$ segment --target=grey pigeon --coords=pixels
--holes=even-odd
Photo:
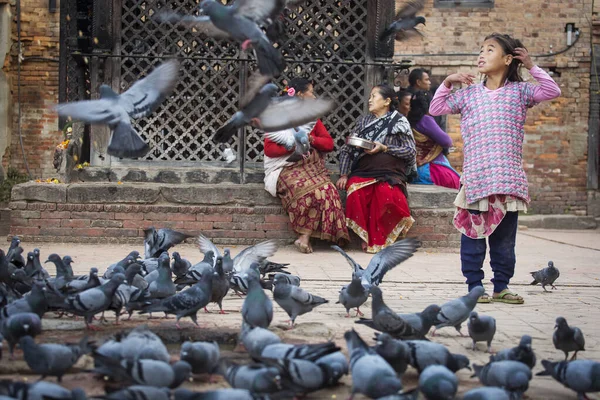
[[[359,393],[371,398],[378,398],[398,393],[402,388],[402,384],[400,379],[392,367],[379,355],[373,350],[369,348],[366,344],[354,330],[345,332],[344,337],[346,341],[350,358],[350,367],[352,378],[352,395]]]
[[[387,247],[372,257],[366,269],[364,269],[344,251],[339,247],[334,245],[332,248],[344,256],[353,269],[352,280],[350,284],[343,287],[340,292],[339,302],[346,308],[348,314],[351,308],[357,308],[357,316],[361,314],[359,308],[367,299],[370,287],[379,285],[387,272],[411,257],[420,246],[419,241],[413,238],[406,238]]]
[[[232,388],[212,390],[200,392],[194,392],[183,388],[175,390],[173,395],[174,400],[267,400],[269,399],[268,395],[257,394],[245,389],[232,389]]]
[[[210,302],[215,303],[219,306],[220,311],[218,312],[221,314],[227,314],[223,309],[222,304],[223,299],[227,294],[229,290],[230,286],[230,282],[229,277],[225,272],[223,266],[223,258],[219,256],[216,261],[214,269],[217,275],[213,280],[212,287],[211,297]]]
[[[464,394],[463,400],[513,400],[511,393],[510,393],[503,389],[498,387],[481,387],[470,390]]]
[[[403,341],[394,339],[387,333],[376,334],[376,344],[374,348],[377,353],[385,359],[400,376],[405,372],[410,362],[410,347]]]
[[[181,345],[180,359],[189,363],[192,368],[192,372],[196,374],[203,373],[212,374],[217,369],[220,356],[219,345],[215,342],[194,342],[186,341]]]
[[[42,326],[40,317],[36,314],[27,312],[25,313],[20,313],[13,315],[8,318],[1,321],[0,328],[0,332],[9,345],[10,359],[13,359],[15,345],[17,345],[21,337],[28,336],[34,337],[38,335],[42,332]]]
[[[148,359],[128,360],[123,360],[119,361],[93,351],[92,356],[100,361],[103,366],[92,371],[100,375],[108,376],[118,381],[133,382],[134,384],[157,387],[162,387],[175,388],[179,386],[191,376],[191,366],[186,361],[178,361],[172,365],[162,361]]]
[[[532,348],[532,340],[531,336],[527,335],[523,335],[518,346],[509,349],[505,349],[498,351],[495,355],[491,356],[490,361],[495,361],[508,360],[519,361],[527,365],[532,369],[533,369],[536,363],[536,357],[534,352]]]
[[[253,263],[257,263],[261,264],[274,255],[278,248],[276,240],[267,240],[246,248],[239,253],[231,260],[230,250],[226,248],[222,255],[218,249],[209,239],[202,235],[198,236],[198,244],[200,251],[206,255],[208,251],[212,251],[216,257],[222,256],[223,269],[226,274],[234,273],[241,274],[247,271]]]
[[[404,341],[409,346],[410,364],[420,372],[430,365],[442,365],[446,367],[452,372],[456,372],[464,368],[470,369],[469,365],[470,363],[469,359],[465,356],[461,354],[452,354],[444,345],[428,341],[418,340]]]
[[[323,304],[328,303],[328,300],[318,296],[311,294],[299,287],[291,285],[278,276],[279,277],[275,277],[274,284],[273,297],[277,304],[284,309],[290,318],[291,327],[293,327],[297,317],[311,311],[316,307]]]
[[[128,306],[130,302],[144,301],[142,300],[149,298],[150,294],[144,289],[140,289],[139,287],[133,286],[128,282],[119,285],[113,296],[110,306],[107,310],[111,310],[115,312],[115,325],[119,325],[119,319],[123,308]],[[132,273],[135,274],[134,268],[129,268],[125,273],[130,276],[128,281],[134,281],[135,277],[131,278]],[[136,268],[140,268],[138,264]]]
[[[240,335],[240,341],[253,359],[257,359],[262,356],[263,349],[272,344],[281,343],[281,340],[278,335],[266,329],[258,327],[251,328],[246,324],[242,322],[242,327]]]
[[[534,280],[532,281],[530,285],[534,285],[541,284],[544,291],[548,292],[545,288],[545,286],[550,285],[554,291],[556,288],[553,283],[559,278],[560,274],[559,270],[555,267],[553,262],[549,260],[547,267],[537,271],[531,272],[531,274]]]
[[[423,336],[427,335],[427,334],[435,322],[437,314],[440,312],[441,308],[437,305],[430,305],[421,312],[408,314],[397,314]]]
[[[174,295],[176,292],[176,287],[172,280],[172,272],[170,268],[169,257],[167,253],[162,253],[158,259],[159,263],[156,280],[149,282],[148,291],[151,299],[162,299]]]
[[[133,385],[118,391],[112,392],[103,396],[103,399],[110,400],[142,400],[146,399],[157,400],[171,400],[172,398],[169,388],[138,385]]]
[[[40,250],[36,248],[33,252],[29,252],[27,257],[27,261],[25,267],[24,266],[27,276],[37,279],[46,279],[51,278],[49,274],[42,266],[41,262],[39,258]]]
[[[186,239],[192,237],[191,235],[183,233],[167,228],[161,228],[157,230],[153,227],[144,230],[144,242],[145,258],[152,258],[159,257],[162,253],[167,251],[174,246],[181,243]]]
[[[1,400],[9,399],[32,400],[87,400],[85,391],[80,388],[76,388],[71,391],[55,383],[40,381],[30,384],[25,382],[2,380],[0,383],[0,393],[6,394],[6,396],[0,395]]]
[[[362,318],[356,322],[370,327],[379,331],[390,334],[394,338],[406,340],[417,339],[424,339],[423,335],[404,320],[384,303],[381,289],[377,286],[371,286],[370,291],[372,295],[372,320]]]
[[[577,392],[578,399],[587,399],[585,393],[600,392],[600,363],[592,360],[581,360],[553,362],[546,360],[541,361],[544,371],[535,374],[539,376],[549,375],[565,386]]]
[[[269,132],[265,134],[265,137],[289,150],[293,150],[293,152],[287,159],[288,162],[296,162],[307,157],[311,149],[309,139],[310,129],[304,126],[275,132]]]
[[[179,252],[173,252],[172,255],[173,261],[171,267],[173,274],[177,277],[184,276],[192,265],[190,261],[181,257]]]
[[[295,345],[283,343],[277,343],[266,346],[261,353],[261,358],[272,359],[300,359],[314,362],[332,353],[337,352],[341,349],[332,342],[324,342],[326,343],[312,344],[303,344]]]
[[[518,396],[522,394],[528,389],[530,381],[532,377],[532,373],[529,367],[521,362],[508,360],[491,362],[482,367],[473,363],[474,375],[478,376],[482,384],[486,386],[491,386],[500,387]]]
[[[130,265],[134,263],[141,258],[138,251],[131,251],[127,256],[116,263],[110,265],[104,273],[103,278],[108,279],[112,276],[112,272],[116,266],[120,266],[126,271]]]
[[[42,283],[34,283],[31,292],[22,298],[16,300],[4,306],[0,311],[0,320],[4,320],[11,316],[19,313],[30,312],[37,314],[41,318],[48,309],[48,304],[45,293],[48,291]]]
[[[61,104],[57,108],[57,112],[61,116],[94,124],[107,124],[112,131],[107,150],[107,154],[121,158],[136,158],[145,156],[150,149],[148,145],[136,131],[131,124],[131,118],[135,119],[150,115],[170,94],[175,87],[178,77],[179,63],[175,60],[169,60],[154,69],[149,75],[133,84],[128,90],[119,95],[106,85],[100,85],[100,99]]]
[[[126,337],[121,340],[122,346],[121,358],[129,360],[142,359],[152,359],[167,362],[170,360],[170,356],[166,347],[159,337],[149,329],[147,325],[139,325],[129,333]]]
[[[555,330],[553,336],[553,343],[556,349],[565,352],[565,360],[567,360],[569,352],[574,351],[574,353],[571,360],[575,360],[579,351],[585,351],[585,340],[582,331],[578,328],[569,326],[565,318],[559,316],[556,320]]]
[[[335,103],[329,99],[302,99],[296,96],[273,97],[280,91],[275,84],[269,83],[261,88],[253,98],[222,127],[215,133],[214,140],[223,143],[228,142],[240,127],[250,124],[264,132],[275,132],[299,126],[315,120],[326,114],[334,109]]]
[[[485,341],[487,344],[487,353],[492,353],[491,344],[496,331],[496,321],[493,317],[485,315],[480,315],[476,312],[472,311],[469,317],[468,327],[468,331],[473,343],[472,348],[476,351],[476,342]]]
[[[480,296],[484,294],[485,289],[481,286],[475,286],[468,294],[457,299],[452,300],[443,304],[440,311],[437,315],[436,319],[435,328],[431,335],[434,336],[437,329],[444,327],[452,326],[459,332],[461,336],[464,336],[461,330],[463,322],[467,320],[475,307]]]
[[[19,344],[24,354],[24,358],[28,366],[34,373],[42,375],[42,379],[48,376],[57,376],[58,382],[62,382],[62,377],[79,359],[83,355],[88,353],[91,349],[87,337],[82,338],[78,345],[73,344],[69,345],[61,344],[36,344],[31,336],[25,336],[20,339]]]
[[[273,360],[271,359],[261,359],[261,361],[267,365],[273,365],[277,367],[283,380],[283,391],[299,395],[304,395],[324,388],[331,379],[328,375],[328,370],[317,364],[311,361],[303,359],[287,358]]]
[[[453,400],[457,392],[459,382],[455,374],[444,366],[438,365],[431,365],[424,369],[419,376],[419,390],[425,395],[428,400]]]
[[[177,321],[175,325],[180,330],[179,320],[183,317],[190,317],[196,326],[199,326],[197,322],[197,314],[198,310],[204,307],[209,303],[212,289],[212,282],[217,273],[211,274],[204,274],[199,282],[188,289],[158,301],[145,307],[140,313],[155,312],[164,312],[167,314],[175,314]]]
[[[101,346],[96,349],[96,352],[110,358],[119,361],[122,359],[123,344],[120,341],[120,335],[116,335],[116,338],[106,340]],[[97,368],[104,366],[100,360],[95,360],[93,365]]]
[[[123,274],[118,273],[113,275],[110,280],[101,286],[89,289],[75,295],[67,297],[65,300],[64,310],[71,313],[85,317],[86,328],[92,330],[96,329],[91,324],[93,316],[98,313],[102,312],[109,308],[112,302],[113,297],[119,285],[123,283],[126,277]]]
[[[328,386],[332,386],[336,384],[343,376],[348,374],[349,369],[349,365],[348,360],[344,354],[340,351],[338,351],[321,357],[315,361],[315,363],[325,369],[328,380],[326,383]]]
[[[280,370],[276,367],[257,363],[252,363],[244,365],[238,365],[222,358],[219,367],[226,380],[232,388],[239,389],[245,389],[257,393],[276,393],[282,390]]]
[[[414,28],[420,24],[425,24],[426,21],[424,17],[415,15],[424,8],[424,0],[410,0],[400,9],[394,18],[394,22],[387,27],[381,34],[379,38],[381,41],[385,41],[390,36],[395,35],[395,40],[403,40],[417,34],[423,35]]]
[[[208,272],[212,272],[212,268],[216,266],[215,253],[211,250],[204,253],[204,259],[200,262],[190,267],[187,272],[183,276],[179,276],[175,279],[174,283],[178,285],[190,285],[195,283],[199,281],[204,273]]]
[[[248,284],[248,291],[242,307],[242,316],[245,323],[252,327],[268,328],[273,318],[273,305],[271,300],[265,293],[260,284],[258,275],[252,271],[245,274]]]
[[[289,274],[286,269],[289,264],[285,264],[273,262],[271,261],[265,260],[259,264],[259,271],[262,277],[272,274],[278,273]]]
[[[101,282],[98,276],[98,268],[92,267],[86,279],[76,279],[72,280],[65,285],[62,290],[70,294],[78,293],[101,285]]]
[[[69,264],[64,263],[63,259],[58,254],[54,253],[49,255],[45,263],[51,262],[55,265],[56,269],[56,278],[64,278],[66,282],[70,281],[70,280],[74,279],[74,274],[72,268]]]

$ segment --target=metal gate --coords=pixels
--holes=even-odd
[[[198,166],[206,164],[225,167],[221,153],[223,146],[213,143],[212,137],[217,128],[226,122],[237,110],[249,76],[256,66],[252,56],[241,51],[238,43],[214,39],[195,32],[191,29],[158,23],[152,16],[165,7],[186,14],[198,13],[198,0],[65,0],[62,8],[61,35],[66,45],[62,55],[61,101],[72,101],[88,97],[95,98],[100,84],[107,83],[118,91],[123,91],[167,58],[178,57],[182,63],[179,83],[171,97],[149,117],[135,121],[135,126],[152,149],[143,160],[118,160],[104,155],[108,133],[106,129],[94,126],[91,130],[92,165],[141,165]],[[286,33],[276,45],[287,60],[287,68],[275,83],[284,88],[283,80],[301,76],[314,80],[317,94],[328,96],[337,101],[337,108],[322,120],[335,141],[335,151],[328,155],[327,162],[336,165],[338,150],[356,119],[366,111],[367,90],[372,85],[391,76],[390,61],[391,49],[377,42],[376,35],[393,15],[394,0],[307,0],[306,4],[285,14]],[[236,168],[252,167],[263,161],[262,135],[250,126],[240,130],[232,147],[238,155],[238,164],[228,166]],[[86,35],[73,24],[72,16],[79,7],[79,20],[84,1],[92,2],[90,13],[92,24],[91,34]]]

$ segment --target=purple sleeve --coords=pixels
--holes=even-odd
[[[416,124],[415,129],[430,138],[438,144],[443,147],[452,147],[452,140],[447,133],[443,131],[432,117],[428,115],[426,115]]]

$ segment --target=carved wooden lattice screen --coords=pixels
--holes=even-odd
[[[158,1],[123,0],[121,9],[120,50],[122,57],[120,65],[120,89],[125,90],[134,82],[162,62],[163,57],[189,57],[182,61],[180,81],[172,96],[150,117],[136,121],[136,127],[152,148],[145,160],[180,161],[221,161],[221,148],[212,141],[213,132],[237,111],[245,80],[255,67],[254,61],[230,60],[234,58],[248,58],[241,52],[239,44],[205,37],[189,29],[158,23],[151,16],[164,7],[188,14],[197,13],[199,0]],[[286,70],[276,83],[283,87],[282,81],[299,75],[314,79],[317,93],[331,97],[337,101],[337,109],[323,119],[336,143],[336,151],[328,156],[328,162],[337,164],[337,150],[356,119],[364,111],[367,49],[367,1],[310,0],[306,6],[289,12],[285,15],[286,34],[277,45],[289,61]],[[241,137],[245,144],[240,148],[238,138],[232,146],[237,153],[244,152],[246,165],[262,161],[262,136],[253,128],[246,128]]]

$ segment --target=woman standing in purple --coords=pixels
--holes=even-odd
[[[540,102],[553,99],[561,95],[560,88],[545,71],[534,65],[522,43],[508,35],[494,33],[486,37],[478,58],[478,71],[486,77],[480,84],[474,84],[474,75],[461,73],[449,75],[440,86],[430,104],[430,114],[434,116],[452,113],[461,115],[461,132],[464,144],[464,162],[461,180],[462,186],[454,203],[457,208],[454,218],[454,225],[461,233],[461,259],[462,271],[470,290],[476,286],[482,286],[484,275],[482,268],[486,253],[486,237],[489,242],[494,291],[492,299],[485,293],[478,302],[501,302],[515,304],[523,304],[523,298],[507,288],[513,275],[516,261],[515,252],[515,243],[519,211],[526,211],[530,200],[527,179],[522,164],[522,155],[526,110]],[[522,64],[539,83],[539,85],[523,82],[519,70]],[[467,87],[451,93],[453,84],[464,83]]]

